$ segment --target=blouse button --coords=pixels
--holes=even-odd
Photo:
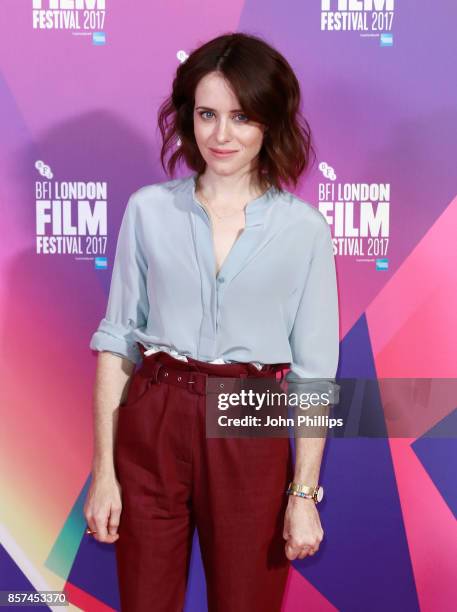
[[[182,380],[182,378],[180,375],[177,380],[180,381]]]

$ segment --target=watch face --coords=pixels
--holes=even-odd
[[[322,501],[324,493],[323,487],[321,486],[319,486],[317,492],[317,502],[318,502]]]

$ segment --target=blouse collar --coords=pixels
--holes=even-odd
[[[246,227],[250,227],[256,225],[263,225],[268,208],[270,207],[276,190],[274,186],[271,186],[262,194],[249,202],[245,207],[246,223]],[[188,177],[187,181],[188,187],[189,185],[193,205],[206,212],[204,208],[197,198],[195,193],[196,191],[197,173],[195,172]]]

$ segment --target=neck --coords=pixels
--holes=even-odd
[[[266,191],[266,187],[262,187],[253,173],[246,172],[229,175],[220,175],[215,173],[210,169],[207,166],[205,170],[197,179],[196,191],[212,202],[232,202],[249,201],[259,196]]]

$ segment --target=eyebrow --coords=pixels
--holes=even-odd
[[[203,106],[199,106],[194,109],[196,110],[202,109],[204,110],[208,110],[214,112],[215,112],[215,109],[208,107]],[[228,112],[234,113],[232,112],[244,112],[243,109],[233,109]]]

